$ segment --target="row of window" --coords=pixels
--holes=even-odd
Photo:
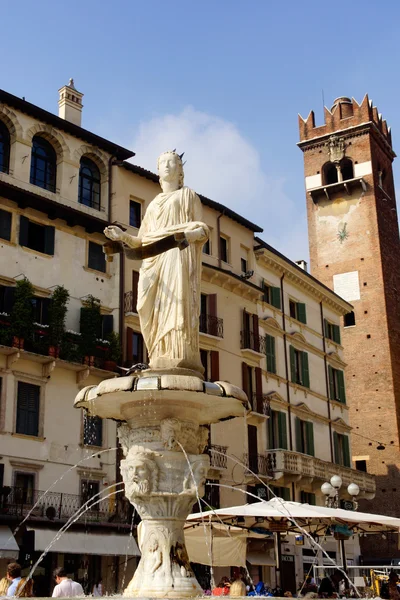
[[[19,381],[17,387],[17,404],[15,433],[36,437],[40,437],[40,412],[41,390],[40,386],[25,382]],[[101,447],[103,444],[103,428],[102,419],[98,417],[92,417],[84,414],[83,443],[85,445]]]
[[[281,411],[271,410],[270,417],[267,422],[268,436],[268,449],[288,449],[287,420],[287,413]],[[315,457],[314,438],[314,427],[312,422],[303,420],[296,417],[295,422],[295,435],[296,451]],[[334,431],[333,435],[334,457],[335,463],[350,468],[351,464],[349,442],[349,436],[336,433]]]
[[[277,497],[287,501],[291,501],[291,492],[290,488],[279,486],[270,486],[267,488],[262,484],[254,486],[248,486],[247,489],[248,494],[247,501],[249,503],[253,503],[258,501],[258,499],[267,500]],[[308,492],[301,490],[299,499],[301,503],[305,503],[311,505],[316,505],[316,497],[314,493]]]
[[[45,139],[39,135],[35,135],[32,140],[30,175],[30,183],[44,189],[52,192],[56,192],[57,174],[57,157],[56,152],[52,145]],[[100,210],[100,187],[101,183],[100,172],[95,162],[86,156],[83,156],[80,161],[78,192],[78,202],[86,206]],[[8,173],[9,169],[10,155],[10,134],[5,124],[0,121],[0,171]]]
[[[55,250],[55,227],[41,224],[31,220],[24,216],[20,216],[19,237],[19,244],[22,246],[53,257]],[[105,256],[102,245],[89,240],[88,249],[88,268],[104,273],[106,272],[106,263]],[[0,209],[0,238],[11,242],[12,230],[12,212],[6,210]]]

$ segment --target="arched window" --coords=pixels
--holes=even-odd
[[[49,191],[55,192],[56,188],[56,152],[49,142],[39,136],[35,136],[32,141],[32,155],[31,160],[30,183],[31,183]]]
[[[94,162],[86,157],[82,157],[80,162],[79,183],[79,193],[78,202],[84,205],[100,210],[100,171]]]
[[[8,129],[5,124],[0,121],[0,172],[8,173],[9,169],[10,144],[10,135]]]
[[[340,167],[343,181],[351,179],[354,177],[353,166],[351,159],[347,158],[343,158],[340,163]]]
[[[327,162],[323,167],[323,185],[328,185],[333,184],[338,182],[338,176],[337,169],[335,164],[331,162]]]

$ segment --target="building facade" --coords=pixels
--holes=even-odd
[[[23,565],[27,569],[52,540],[58,529],[76,514],[79,519],[52,548],[40,566],[37,587],[37,595],[50,595],[51,569],[62,564],[87,588],[102,573],[106,589],[114,592],[120,564],[124,564],[129,507],[120,501],[113,484],[116,479],[116,424],[88,417],[73,408],[74,398],[81,387],[115,375],[113,366],[109,367],[109,334],[119,330],[119,272],[117,263],[107,265],[102,251],[103,229],[110,219],[111,160],[128,158],[134,154],[80,128],[81,97],[72,84],[60,89],[60,118],[5,92],[0,92],[0,240],[1,252],[0,275],[0,380],[1,388],[0,434],[1,524],[9,526],[9,536],[26,516],[26,522],[15,532]],[[54,293],[61,285],[68,293],[66,324],[56,349],[53,340]],[[98,493],[112,494],[81,515],[80,507]],[[120,557],[102,540],[106,531],[109,541],[124,542]],[[72,102],[71,115],[65,102]]]
[[[0,275],[0,372],[1,382],[0,445],[2,481],[2,523],[14,528],[38,504],[15,535],[25,565],[36,559],[56,532],[86,501],[107,490],[111,496],[82,515],[47,556],[43,573],[47,578],[54,564],[62,564],[87,586],[101,571],[107,591],[119,590],[135,569],[137,548],[129,534],[138,522],[117,491],[120,480],[115,423],[90,420],[71,406],[79,388],[115,375],[110,348],[113,331],[121,334],[122,356],[117,358],[127,366],[148,361],[135,304],[140,263],[121,256],[107,263],[102,252],[104,226],[113,222],[136,235],[148,205],[160,190],[157,175],[127,161],[133,153],[81,128],[82,96],[71,83],[60,90],[59,117],[4,92],[0,92],[0,244],[3,258]],[[203,251],[201,311],[199,322],[201,355],[207,381],[226,380],[245,389],[253,410],[238,418],[211,426],[209,444],[211,463],[205,501],[208,507],[228,506],[277,495],[286,499],[319,504],[324,502],[319,486],[334,474],[340,474],[344,483],[357,482],[363,497],[372,497],[376,489],[372,475],[351,468],[352,451],[344,371],[346,366],[339,326],[341,317],[353,309],[349,303],[260,239],[261,228],[221,204],[201,195],[203,217],[211,232]],[[57,354],[49,348],[53,294],[61,285],[70,293],[65,333]],[[284,575],[292,590],[303,578],[312,548],[297,547],[289,536],[284,542]],[[13,308],[26,279],[33,285],[30,301],[32,330],[21,348],[21,332],[16,336]],[[258,543],[250,542],[247,556],[252,574],[274,584],[270,555]],[[350,560],[357,560],[358,546],[347,542]],[[328,550],[339,560],[335,540],[328,542]],[[115,558],[109,556],[109,542],[121,550]],[[86,340],[95,331],[94,345]]]
[[[347,370],[346,384],[350,413],[350,423],[353,429],[351,460],[359,471],[375,474],[377,486],[375,500],[361,503],[364,510],[398,516],[400,509],[398,490],[399,482],[399,428],[400,322],[398,316],[398,293],[400,278],[398,266],[400,255],[398,223],[392,167],[394,156],[390,128],[366,95],[361,104],[344,97],[336,99],[330,111],[325,107],[325,123],[316,127],[313,111],[306,120],[299,118],[300,138],[299,147],[303,150],[311,266],[312,275],[354,305],[350,313],[344,316],[341,333]],[[390,536],[376,544],[363,540],[363,553],[366,564],[375,564],[375,559],[398,557],[397,536]]]

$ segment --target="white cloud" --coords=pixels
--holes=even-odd
[[[227,206],[263,228],[263,239],[292,258],[304,257],[308,255],[307,233],[304,214],[299,213],[294,204],[284,193],[284,179],[267,173],[263,170],[259,154],[252,144],[244,138],[234,124],[217,117],[200,112],[191,107],[187,107],[178,115],[167,114],[141,123],[138,133],[131,146],[137,151],[134,162],[154,172],[156,171],[156,158],[161,152],[176,148],[179,153],[185,151],[185,184],[206,196]]]

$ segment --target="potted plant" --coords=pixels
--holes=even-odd
[[[60,348],[63,338],[65,330],[65,320],[67,312],[67,305],[70,297],[67,289],[64,286],[60,285],[55,288],[53,292],[49,309],[49,355],[58,358],[60,352]]]
[[[80,326],[81,338],[80,343],[82,356],[84,357],[84,363],[90,366],[94,366],[94,357],[98,335],[101,329],[101,323],[100,300],[91,295],[86,298],[84,306],[81,309],[81,317]]]
[[[17,281],[13,306],[10,317],[11,325],[11,330],[13,338],[13,346],[23,350],[25,339],[30,341],[33,335],[33,309],[32,300],[34,295],[33,290],[33,286],[27,278]]]
[[[106,359],[103,364],[105,370],[114,371],[116,370],[117,363],[119,362],[121,356],[120,337],[118,333],[113,331],[107,337],[109,344],[108,355]]]

